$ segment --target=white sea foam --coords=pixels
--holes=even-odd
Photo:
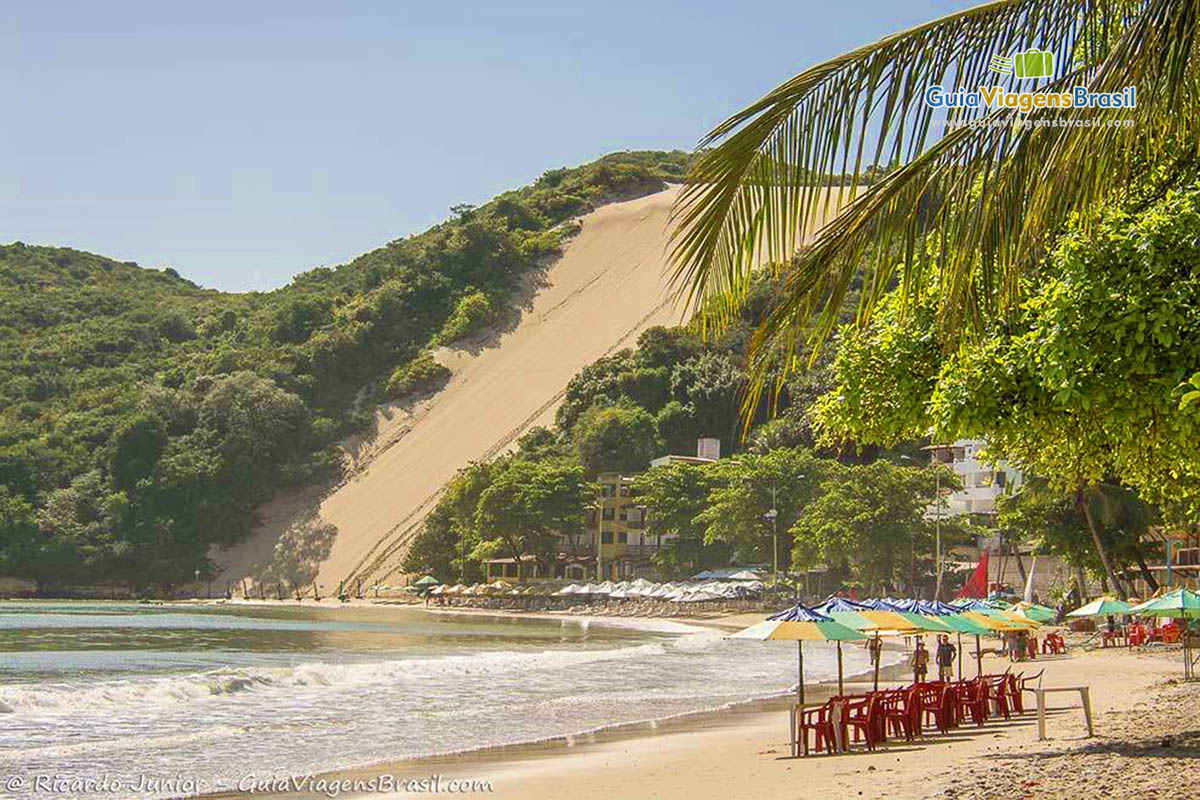
[[[167,677],[142,677],[85,684],[66,683],[8,686],[0,690],[0,708],[19,713],[28,710],[74,712],[110,706],[126,709],[136,705],[193,702],[218,697],[262,690],[299,688],[358,689],[381,685],[394,687],[408,683],[416,685],[433,680],[475,679],[518,673],[560,670],[586,664],[610,661],[633,661],[657,657],[671,650],[691,653],[711,648],[721,639],[719,634],[706,632],[686,635],[672,641],[609,649],[526,652],[503,651],[487,653],[353,663],[307,662],[288,667],[227,668]]]

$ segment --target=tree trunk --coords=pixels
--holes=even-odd
[[[1134,543],[1133,548],[1133,552],[1138,564],[1143,578],[1146,582],[1150,592],[1152,594],[1158,591],[1159,585],[1147,565],[1140,544]]]
[[[1082,564],[1077,564],[1074,566],[1076,587],[1079,594],[1079,606],[1086,602],[1088,595],[1086,578]]]
[[[1077,502],[1082,510],[1090,532],[1094,546],[1101,561],[1106,575],[1111,586],[1124,597],[1128,596],[1122,583],[1118,578],[1113,568],[1107,552],[1102,542],[1088,502],[1087,492],[1090,487],[1081,487],[1077,493]]]

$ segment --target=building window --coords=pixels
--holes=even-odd
[[[615,509],[613,508],[607,507],[603,509],[603,520],[614,520],[615,516]]]
[[[602,534],[602,544],[611,544],[613,541],[613,535],[612,531],[604,531]]]
[[[624,497],[628,497],[630,494],[630,487],[627,485],[622,485],[619,490],[619,496]]]
[[[617,533],[617,542],[620,544],[628,544],[628,536],[627,532],[622,531]]]
[[[609,498],[614,496],[616,492],[616,486],[613,484],[603,484],[602,489],[602,497]]]

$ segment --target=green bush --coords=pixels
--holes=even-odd
[[[460,301],[437,337],[437,343],[448,344],[466,337],[477,332],[495,320],[497,315],[496,310],[486,294],[477,291],[463,297]]]
[[[398,399],[420,392],[433,391],[440,388],[448,381],[452,374],[449,369],[435,361],[430,353],[424,352],[412,361],[395,369],[386,384],[386,393],[389,398]]]

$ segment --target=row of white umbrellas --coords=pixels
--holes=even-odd
[[[573,583],[554,593],[560,596],[604,596],[610,599],[642,598],[675,602],[697,602],[739,598],[758,595],[764,586],[759,581],[710,581],[699,583],[680,582],[656,583],[641,578],[631,581],[577,584]]]
[[[601,597],[609,599],[646,599],[673,602],[698,602],[734,599],[757,596],[763,589],[762,581],[728,580],[693,581],[658,583],[639,578],[632,581],[572,584],[556,590],[552,586],[537,584],[516,587],[502,581],[468,586],[462,584],[433,586],[429,593],[433,595],[491,596],[527,594],[588,597]]]

